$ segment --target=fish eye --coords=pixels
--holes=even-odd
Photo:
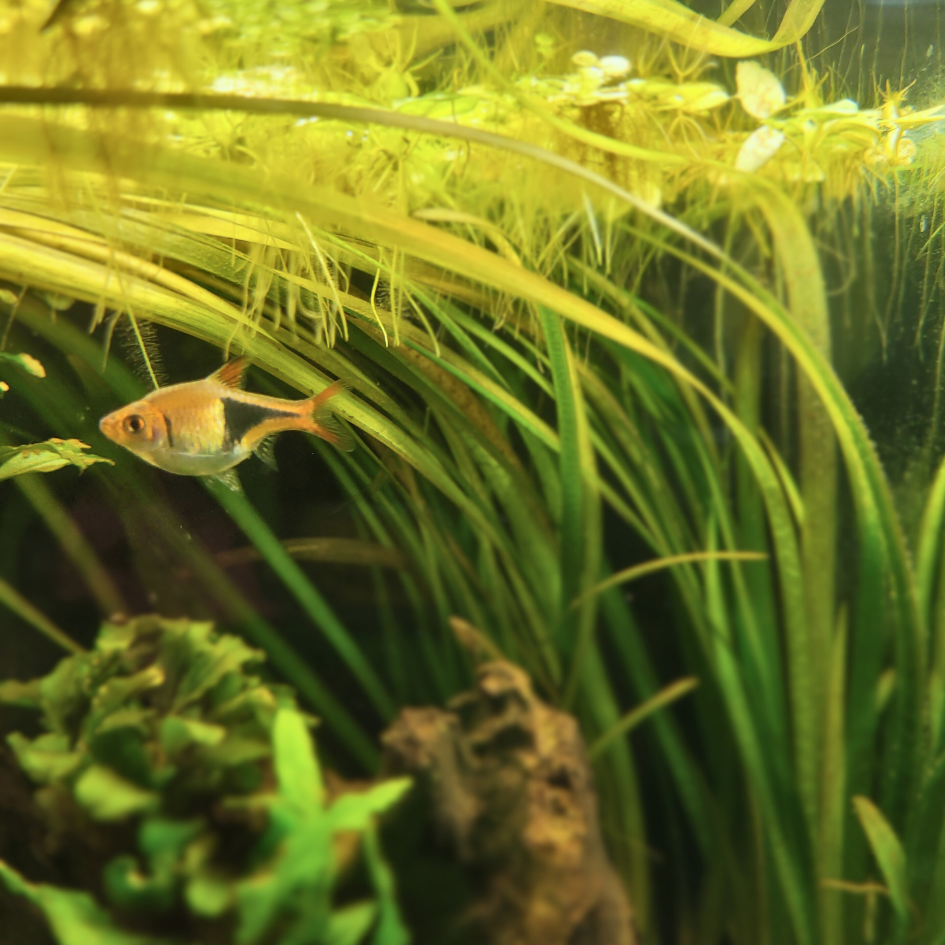
[[[140,415],[136,414],[132,414],[125,419],[123,424],[125,431],[133,435],[141,433],[145,428],[146,424],[144,418]]]

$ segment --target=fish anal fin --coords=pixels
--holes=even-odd
[[[255,455],[268,467],[274,471],[278,471],[278,466],[274,454],[274,447],[276,439],[276,435],[270,435],[263,439],[254,450]]]
[[[234,467],[223,472],[209,477],[220,482],[235,493],[242,494],[243,490],[237,473]]]
[[[241,355],[230,360],[209,376],[209,380],[215,381],[229,388],[236,389],[241,389],[245,381],[245,373],[249,365],[247,358]]]

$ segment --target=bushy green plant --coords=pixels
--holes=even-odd
[[[65,658],[49,676],[26,683],[7,682],[0,686],[0,699],[39,710],[46,732],[31,740],[16,733],[8,739],[22,768],[40,787],[36,797],[51,831],[81,859],[82,850],[107,851],[101,877],[83,877],[103,897],[100,904],[91,893],[31,883],[0,861],[0,876],[8,888],[39,905],[62,945],[97,940],[121,945],[228,940],[244,945],[260,943],[353,945],[369,940],[380,945],[396,945],[408,941],[392,893],[391,881],[373,832],[372,817],[391,806],[410,784],[403,778],[329,800],[308,731],[313,721],[298,710],[291,690],[267,684],[253,670],[263,656],[235,636],[216,634],[211,624],[142,617],[104,625],[93,651]],[[342,905],[337,902],[339,837],[357,835],[376,896]]]

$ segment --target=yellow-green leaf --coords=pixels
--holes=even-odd
[[[900,921],[907,922],[909,914],[906,869],[906,855],[898,836],[877,806],[866,796],[856,796],[853,800],[855,810],[866,835],[875,858],[883,875],[894,909]]]
[[[70,465],[83,469],[95,463],[104,462],[113,464],[111,460],[82,452],[90,447],[77,439],[62,440],[56,437],[45,442],[0,448],[0,480],[27,473],[41,472],[46,473]]]
[[[731,57],[753,56],[779,49],[796,42],[807,33],[820,11],[824,0],[791,0],[776,34],[771,40],[754,37],[707,18],[675,0],[552,0],[558,4],[631,24],[662,35],[676,42],[710,54]],[[747,9],[750,4],[738,4],[741,10]]]
[[[41,362],[31,355],[23,353],[15,354],[8,352],[0,352],[0,363],[5,363],[14,364],[26,372],[36,377],[43,378],[47,375]]]
[[[75,786],[75,797],[94,819],[104,821],[121,820],[134,814],[146,812],[159,806],[160,798],[156,793],[142,788],[122,777],[109,768],[101,765],[93,765],[82,774]]]

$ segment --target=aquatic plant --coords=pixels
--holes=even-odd
[[[61,886],[32,884],[0,860],[0,881],[41,908],[62,944],[104,940],[121,945],[231,939],[240,943],[329,941],[354,945],[375,929],[372,942],[390,944],[407,941],[372,827],[372,816],[390,806],[410,784],[403,778],[328,800],[305,719],[286,687],[268,686],[251,670],[263,657],[237,637],[215,634],[210,624],[142,617],[129,622],[104,625],[93,650],[63,659],[49,676],[27,683],[7,682],[0,685],[0,700],[40,710],[46,731],[32,740],[14,732],[8,739],[21,766],[40,788],[36,798],[55,844],[69,847],[75,882],[80,877],[105,897],[105,909],[88,893]],[[334,903],[339,874],[339,838],[353,834],[360,836],[378,897],[337,908]],[[143,919],[162,932],[147,934],[139,930]]]
[[[944,889],[942,751],[945,694],[941,528],[945,502],[940,430],[927,440],[898,509],[888,475],[848,388],[890,332],[871,295],[877,259],[853,270],[857,233],[886,212],[898,229],[911,174],[912,219],[926,212],[921,182],[939,179],[935,107],[909,112],[904,89],[846,91],[814,40],[801,44],[821,4],[792,0],[772,40],[732,28],[737,19],[770,14],[771,4],[735,3],[715,22],[673,2],[580,3],[580,9],[630,23],[595,52],[595,20],[557,5],[494,3],[475,8],[395,9],[368,3],[96,2],[49,7],[38,2],[6,7],[0,31],[0,275],[10,343],[34,342],[50,376],[16,388],[38,431],[78,437],[118,465],[85,472],[124,520],[146,584],[162,606],[217,607],[232,628],[254,642],[323,720],[339,762],[371,770],[377,756],[373,735],[403,702],[439,702],[460,688],[469,668],[446,626],[459,613],[530,674],[545,697],[578,713],[594,753],[604,828],[644,932],[658,940],[831,943],[878,939],[942,942]],[[375,594],[377,634],[357,637],[326,598],[328,582],[308,575],[276,536],[274,480],[248,484],[249,500],[214,485],[208,488],[316,630],[328,671],[298,655],[306,641],[270,626],[199,545],[186,540],[153,472],[113,453],[94,427],[99,415],[142,394],[145,385],[109,349],[122,331],[151,383],[161,380],[148,323],[248,356],[260,370],[255,381],[312,394],[338,376],[350,386],[338,410],[360,437],[354,454],[317,450],[350,505]],[[125,607],[104,566],[74,539],[68,544],[105,616]],[[628,601],[622,583],[664,569],[660,603]],[[61,503],[35,490],[25,498],[65,536]],[[186,380],[183,342],[172,334],[163,354],[175,380]],[[162,558],[193,575],[185,590],[162,576]],[[380,571],[377,545],[409,565]],[[651,719],[642,738],[625,736],[642,717]],[[906,249],[895,240],[893,282]],[[763,66],[745,59],[782,49]]]

